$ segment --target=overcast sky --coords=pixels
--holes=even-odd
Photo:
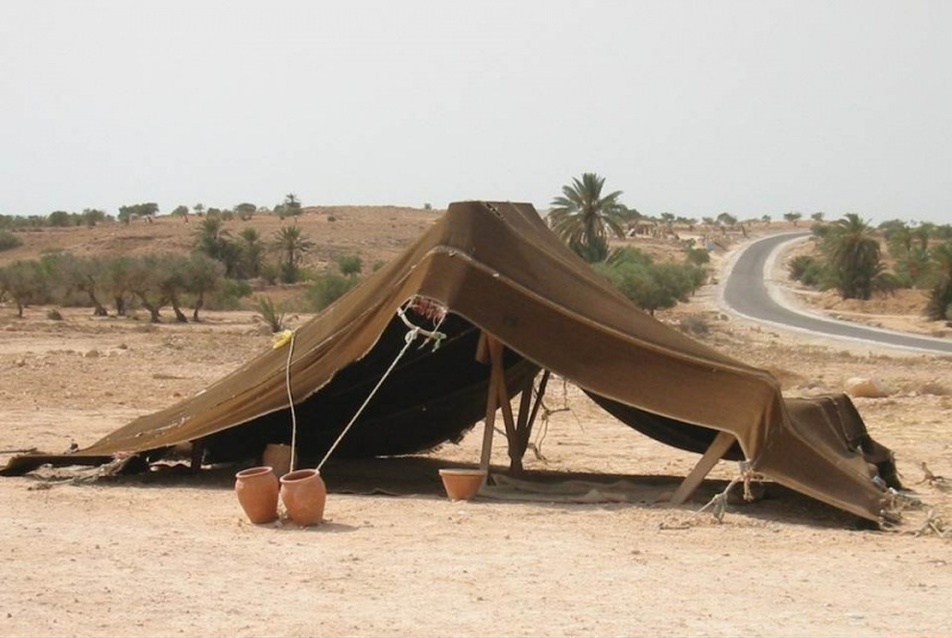
[[[875,223],[891,218],[952,224],[952,1],[893,1],[518,1],[174,1],[6,0],[0,4],[0,214],[32,214],[100,208],[114,214],[121,204],[155,201],[166,214],[179,204],[230,207],[244,201],[271,207],[293,192],[306,205],[434,205],[472,199],[527,201],[544,210],[574,176],[593,171],[605,177],[607,190],[622,190],[622,202],[650,216],[668,212],[695,218],[729,212],[740,218],[823,211],[830,220],[852,211]]]

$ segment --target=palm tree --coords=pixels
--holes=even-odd
[[[242,242],[239,247],[240,259],[240,265],[238,274],[240,278],[257,278],[261,273],[262,262],[265,250],[265,246],[262,242],[258,231],[252,227],[245,227],[240,234]]]
[[[195,247],[197,251],[204,254],[213,259],[221,262],[225,267],[225,276],[230,278],[235,276],[240,267],[241,250],[239,245],[232,240],[230,232],[224,228],[224,220],[219,216],[213,216],[209,215],[204,218],[195,233]]]
[[[300,258],[302,254],[314,246],[314,242],[310,241],[303,233],[300,227],[294,225],[283,227],[275,233],[275,247],[282,251],[284,255],[281,266],[282,280],[286,283],[294,283],[298,280]]]
[[[605,179],[594,173],[584,173],[580,179],[573,177],[573,184],[562,186],[563,195],[552,200],[549,216],[553,231],[578,254],[589,262],[604,261],[608,255],[608,240],[610,235],[624,237],[624,224],[629,214],[628,209],[617,200],[623,192],[615,191],[603,196],[602,191]]]
[[[285,197],[284,202],[275,207],[275,212],[279,215],[279,219],[283,219],[287,216],[295,216],[299,215],[303,212],[301,203],[297,196],[293,193],[288,193]]]
[[[880,256],[880,246],[878,241],[872,234],[872,228],[855,213],[846,213],[844,217],[831,226],[825,237],[823,247],[828,257],[834,277],[836,287],[843,299],[857,298],[863,300],[869,299],[872,293],[874,281],[883,268]]]
[[[934,231],[935,225],[927,222],[920,225],[912,232],[914,240],[917,242],[919,247],[924,250],[928,249],[930,241]]]
[[[948,241],[935,247],[932,252],[932,257],[936,267],[937,275],[937,280],[931,291],[925,315],[931,320],[938,321],[952,319],[952,241]]]
[[[929,251],[917,245],[912,247],[911,249],[900,257],[896,259],[896,271],[904,275],[908,278],[908,283],[913,287],[919,288],[924,282],[928,282],[933,265],[933,258]]]
[[[904,223],[899,222],[886,227],[884,233],[890,253],[895,259],[900,259],[906,255],[911,251],[913,243],[913,231]]]
[[[230,232],[224,226],[222,219],[216,216],[213,216],[204,218],[195,233],[195,246],[198,251],[205,254],[209,257],[216,260],[221,260],[224,253],[224,245],[230,240]]]

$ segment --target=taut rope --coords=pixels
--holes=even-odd
[[[429,331],[414,325],[406,318],[404,308],[398,308],[397,314],[403,322],[409,329],[404,339],[405,344],[368,396],[334,442],[317,467],[319,471],[364,410],[383,383],[394,369],[418,336],[422,335],[425,339],[434,341],[433,351],[437,350],[441,341],[446,335],[437,330],[445,317],[445,311],[440,314],[435,330]]]

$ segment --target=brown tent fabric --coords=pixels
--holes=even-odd
[[[881,518],[887,496],[875,479],[877,463],[881,474],[892,474],[891,452],[871,440],[861,418],[846,395],[809,399],[783,399],[778,382],[766,371],[748,366],[693,340],[638,310],[554,236],[531,204],[456,202],[413,246],[296,332],[292,344],[266,352],[195,396],[159,412],[141,417],[71,457],[30,455],[14,458],[0,474],[19,474],[46,462],[97,462],[114,454],[150,452],[194,440],[206,440],[209,458],[222,460],[261,450],[265,443],[290,440],[287,378],[294,399],[301,456],[324,454],[404,347],[407,330],[396,311],[420,300],[449,311],[438,329],[447,335],[434,351],[432,344],[411,347],[380,387],[335,454],[369,456],[411,453],[459,438],[484,416],[490,369],[473,357],[481,331],[506,344],[506,383],[511,394],[525,388],[540,368],[550,370],[578,385],[611,414],[637,430],[682,449],[703,452],[719,430],[734,435],[738,443],[725,457],[750,460],[753,469],[791,488],[870,520]],[[428,330],[436,327],[428,313],[408,308],[407,318]]]

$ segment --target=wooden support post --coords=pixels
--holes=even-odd
[[[508,454],[510,458],[510,470],[518,466],[517,472],[521,470],[521,459],[518,453],[518,444],[516,428],[514,417],[511,406],[511,400],[509,396],[504,382],[497,385],[497,390],[499,394],[498,401],[502,411],[508,446]]]
[[[490,365],[490,352],[488,343],[489,337],[487,333],[481,332],[478,341],[475,356],[476,361],[485,365]]]
[[[522,460],[527,447],[532,425],[541,399],[541,392],[539,399],[530,411],[533,384],[531,378],[523,389],[517,424],[513,412],[505,378],[504,357],[505,345],[500,341],[485,332],[481,334],[477,347],[476,360],[491,366],[480,465],[481,470],[488,471],[490,462],[496,410],[501,409],[504,422],[510,461],[510,471],[517,475],[522,472]]]
[[[510,458],[512,458],[513,446],[516,437],[515,424],[505,380],[505,373],[503,364],[504,346],[500,341],[494,338],[489,338],[492,371],[492,375],[497,381],[495,389],[497,393],[497,404],[502,410],[506,434],[509,445]]]
[[[523,473],[523,460],[531,430],[530,412],[533,386],[533,379],[530,378],[521,391],[520,402],[517,421],[515,425],[515,440],[511,443],[510,452],[511,463],[510,471],[517,475]]]
[[[535,401],[532,405],[531,410],[527,410],[532,397],[533,383],[531,378],[523,392],[522,402],[520,406],[520,414],[518,427],[521,455],[524,455],[527,448],[532,429],[544,396],[547,387],[547,383],[551,374],[549,370],[544,370],[540,379],[538,391]]]
[[[190,471],[195,472],[201,470],[204,453],[204,439],[198,439],[191,442],[190,467]]]
[[[480,469],[488,472],[490,462],[493,440],[495,414],[497,407],[497,394],[495,390],[495,379],[491,378],[487,401],[486,413],[484,421],[484,428],[480,461]]]
[[[493,438],[495,414],[498,406],[498,394],[497,385],[503,380],[499,378],[496,365],[492,365],[491,342],[496,340],[484,332],[481,336],[477,348],[476,358],[480,361],[491,365],[490,378],[488,386],[487,399],[480,463],[480,469],[487,472],[489,469]]]
[[[734,443],[736,438],[728,432],[720,431],[702,457],[694,468],[677,489],[671,499],[672,505],[681,505],[688,499],[715,465]]]

